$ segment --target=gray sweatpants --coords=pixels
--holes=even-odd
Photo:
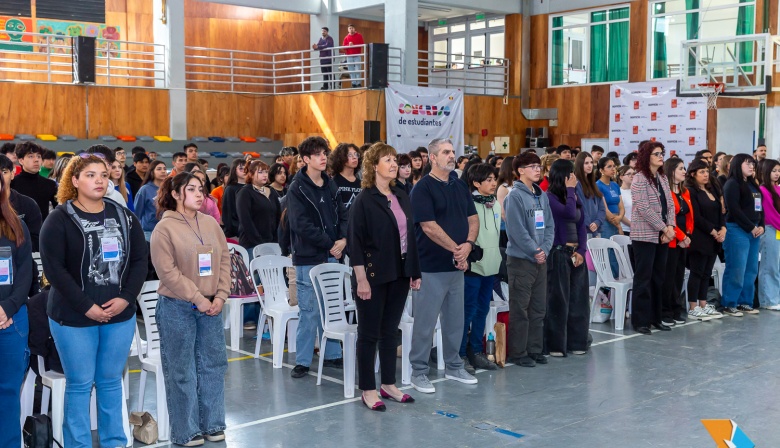
[[[460,271],[453,272],[429,273],[423,272],[421,288],[413,302],[413,316],[414,320],[410,361],[412,368],[412,375],[427,375],[429,371],[429,359],[432,346],[433,336],[437,320],[440,314],[443,346],[437,349],[442,350],[447,371],[458,370],[464,366],[459,354],[459,350],[463,334],[464,318],[464,274]]]

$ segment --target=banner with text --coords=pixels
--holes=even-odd
[[[621,160],[626,155],[637,150],[640,142],[646,140],[658,141],[665,145],[667,157],[675,154],[688,163],[692,160],[696,152],[707,147],[707,116],[706,99],[697,97],[676,97],[676,80],[655,82],[618,84],[610,85],[610,150],[618,152]]]
[[[413,86],[398,84],[391,84],[385,90],[386,104],[387,142],[400,153],[405,153],[413,150],[420,146],[426,146],[433,138],[447,138],[452,140],[456,155],[462,155],[464,151],[464,101],[462,89],[447,89]]]

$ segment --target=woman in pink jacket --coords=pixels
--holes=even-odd
[[[661,301],[669,244],[675,237],[675,208],[667,177],[663,175],[663,168],[665,149],[661,143],[649,141],[642,144],[639,149],[635,175],[631,188],[633,202],[631,236],[635,261],[635,272],[633,280],[633,299],[631,319],[634,329],[641,334],[651,335],[650,326],[667,332],[672,329],[661,322],[662,305]]]

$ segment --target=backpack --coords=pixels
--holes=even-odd
[[[35,414],[26,418],[23,428],[23,443],[25,448],[51,448],[53,443],[62,448],[62,445],[54,440],[51,420],[46,414]]]
[[[233,249],[229,250],[230,255],[231,281],[230,296],[244,297],[256,294],[256,290],[248,268],[245,263],[242,254]]]

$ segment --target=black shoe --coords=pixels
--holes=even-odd
[[[482,353],[477,353],[472,356],[468,357],[471,365],[476,369],[491,370],[495,370],[499,367],[495,363],[491,361]]]
[[[463,367],[469,374],[474,375],[476,374],[476,370],[474,366],[471,363],[468,356],[465,356],[461,358],[463,362],[464,366]]]
[[[651,335],[652,333],[649,327],[645,326],[640,326],[642,327],[636,327],[634,328],[636,332],[642,334],[647,335]]]
[[[294,378],[301,378],[306,377],[310,369],[308,367],[301,365],[296,365],[291,372],[291,376]]]
[[[653,327],[661,331],[671,331],[671,327],[662,323],[659,324],[657,323],[651,325],[653,326]]]
[[[523,357],[509,358],[508,357],[507,362],[512,363],[519,366],[526,367],[535,367],[536,361],[529,356],[521,356]]]
[[[212,434],[205,434],[204,436],[207,441],[211,442],[215,442],[224,441],[225,439],[225,435],[224,431],[219,431]]]
[[[533,359],[536,363],[537,364],[548,364],[548,360],[546,356],[540,353],[538,354],[529,354],[529,357]]]
[[[335,359],[327,360],[327,359],[323,361],[323,367],[328,367],[338,369],[343,369],[343,358],[337,358]]]
[[[591,334],[589,332],[588,334],[587,343],[587,347],[590,348],[593,342],[593,338]]]
[[[665,325],[671,327],[675,325],[675,320],[671,318],[665,317],[661,319],[661,325]]]
[[[685,324],[687,321],[687,314],[685,313],[681,313],[676,316],[673,319],[676,324]]]
[[[330,89],[326,86],[323,86],[320,90],[328,90]]]

